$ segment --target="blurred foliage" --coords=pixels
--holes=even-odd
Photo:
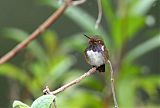
[[[42,93],[43,88],[47,85],[51,88],[57,88],[61,85],[79,76],[80,74],[86,71],[74,68],[75,64],[80,62],[82,62],[73,56],[72,52],[76,52],[83,53],[86,46],[86,37],[80,36],[85,32],[92,34],[98,34],[104,40],[106,45],[109,49],[111,56],[111,60],[113,64],[114,70],[116,74],[116,90],[118,102],[121,108],[133,108],[137,107],[154,108],[160,106],[160,104],[156,104],[152,101],[148,101],[147,104],[144,104],[142,99],[136,94],[139,88],[143,89],[151,98],[158,99],[155,95],[159,95],[158,92],[157,87],[160,87],[160,76],[152,74],[147,76],[142,73],[143,68],[136,64],[135,61],[145,54],[155,49],[160,47],[160,35],[159,28],[151,29],[144,32],[148,36],[147,40],[142,42],[130,49],[125,49],[130,43],[133,39],[137,39],[138,33],[144,31],[144,28],[150,25],[146,25],[154,23],[154,19],[147,19],[148,17],[147,13],[152,6],[157,1],[153,0],[119,0],[115,1],[109,0],[102,0],[103,10],[103,15],[107,24],[108,29],[102,26],[100,26],[96,31],[94,27],[96,21],[94,17],[90,15],[84,10],[78,7],[70,7],[64,14],[83,29],[83,33],[76,33],[69,37],[62,38],[60,43],[58,39],[58,34],[53,30],[48,30],[42,34],[40,41],[33,41],[27,48],[25,61],[23,66],[18,66],[12,63],[6,63],[0,66],[0,75],[2,75],[16,80],[27,90],[29,94],[35,98],[39,97]],[[81,82],[79,87],[74,86],[65,91],[57,96],[58,103],[58,107],[63,108],[83,108],[89,108],[87,107],[96,108],[105,108],[113,106],[112,104],[112,96],[107,94],[109,94],[110,89],[109,81],[108,76],[106,79],[108,83],[106,88],[102,81],[97,79],[97,77],[91,76],[90,78],[86,78],[83,82]],[[13,28],[7,28],[2,30],[1,31],[1,36],[15,41],[20,42],[26,38],[29,34],[21,30]],[[58,8],[60,4],[51,0],[36,0],[43,5],[47,5],[53,8]],[[146,20],[149,22],[146,24]],[[154,34],[152,33],[154,30]]]

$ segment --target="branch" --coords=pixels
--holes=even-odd
[[[55,12],[42,24],[30,35],[29,36],[29,37],[25,39],[25,40],[20,43],[14,48],[5,55],[4,56],[0,58],[0,65],[6,62],[16,55],[16,54],[26,47],[28,44],[36,38],[42,33],[49,27],[54,23],[55,23],[58,18],[63,14],[67,7],[69,7],[72,1],[73,0],[66,0],[62,6]]]
[[[102,18],[102,9],[101,0],[97,0],[98,8],[98,16],[96,21],[95,28],[96,30],[98,28]]]
[[[109,59],[108,61],[110,69],[111,79],[111,86],[113,98],[114,102],[115,108],[119,108],[118,105],[116,98],[115,92],[114,83],[113,70],[112,65]]]
[[[96,72],[96,68],[95,67],[91,69],[87,72],[83,74],[83,75],[76,79],[64,85],[56,90],[51,92],[47,86],[46,89],[43,90],[43,93],[46,94],[50,94],[55,95],[63,91],[73,85],[78,83],[86,77],[91,75]]]
[[[54,91],[50,91],[50,90],[47,85],[46,87],[43,91],[44,94],[50,94],[55,95],[59,93],[64,91],[66,89],[72,86],[73,85],[78,83],[86,77],[91,75],[96,72],[96,68],[94,67],[87,72],[82,75],[78,78],[62,86],[56,90]],[[111,78],[111,86],[113,98],[114,102],[115,108],[119,108],[118,105],[116,98],[114,85],[114,81],[113,72],[112,65],[110,61],[111,60],[106,61],[109,63]]]

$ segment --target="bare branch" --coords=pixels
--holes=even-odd
[[[108,61],[110,69],[111,77],[111,86],[113,98],[114,102],[115,108],[119,108],[118,105],[116,98],[114,84],[114,76],[113,78],[114,74],[113,76],[113,70],[112,65],[109,59]]]
[[[41,25],[30,35],[29,36],[29,37],[20,43],[14,48],[5,55],[4,56],[0,58],[0,64],[2,64],[6,62],[13,57],[19,52],[23,49],[32,41],[36,38],[42,33],[49,27],[54,23],[55,23],[57,19],[61,16],[68,6],[70,6],[70,5],[72,1],[73,0],[66,0],[62,6],[55,12]]]
[[[66,89],[72,86],[73,85],[78,83],[86,77],[91,75],[92,74],[96,72],[96,68],[95,67],[89,70],[89,71],[85,73],[81,76],[70,82],[62,86],[56,90],[54,91],[50,91],[47,85],[46,87],[43,91],[44,94],[50,94],[55,95],[59,93],[64,91]],[[109,64],[111,76],[111,86],[113,98],[114,102],[115,108],[119,108],[117,102],[115,92],[114,83],[113,72],[112,65],[110,61],[110,60],[107,61]]]
[[[97,0],[98,8],[98,17],[96,21],[95,28],[96,30],[98,28],[102,18],[102,9],[101,0]]]
[[[86,77],[91,75],[92,74],[96,72],[96,68],[95,67],[91,69],[87,72],[83,74],[83,75],[76,79],[66,84],[54,91],[50,92],[49,88],[47,86],[46,89],[43,90],[43,93],[46,94],[51,94],[55,95],[63,91],[73,85],[78,83]]]
[[[86,77],[89,76],[95,72],[96,72],[96,68],[93,68],[91,69],[87,72],[78,78],[70,82],[71,83],[66,84],[58,89],[50,93],[54,95],[58,94],[58,93],[63,91],[67,88],[73,85],[78,83]]]

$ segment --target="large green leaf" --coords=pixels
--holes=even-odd
[[[55,32],[50,30],[48,30],[44,32],[42,38],[43,43],[45,47],[46,51],[48,55],[52,56],[54,52],[58,50],[57,47],[58,49],[58,41],[57,36]]]
[[[109,23],[109,26],[112,26],[115,19],[115,13],[113,9],[113,7],[111,1],[112,0],[102,0],[102,3],[104,14],[108,23]]]
[[[115,19],[112,26],[111,31],[114,43],[114,46],[115,44],[116,48],[120,48],[123,47],[123,43],[124,44],[126,40],[130,39],[135,36],[136,36],[135,33],[136,33],[140,30],[141,30],[145,23],[144,22],[144,17],[132,16],[125,15],[127,16],[119,17],[115,18]]]
[[[141,68],[134,64],[130,62],[124,61],[121,63],[124,65],[122,65],[120,70],[119,79],[129,78],[127,79],[133,78],[139,75],[140,75],[141,69]]]
[[[5,38],[13,39],[14,40],[18,42],[22,42],[23,41],[29,36],[28,33],[25,32],[21,30],[13,28],[7,28],[9,29],[4,29],[1,31],[1,35]],[[40,60],[46,61],[47,60],[46,55],[40,44],[39,45],[38,41],[34,40],[36,41],[33,41],[33,42],[29,44],[27,48],[31,51],[31,54],[32,52],[34,56]]]
[[[156,0],[134,0],[136,1],[130,10],[129,9],[129,14],[131,15],[135,15],[138,16],[136,15],[140,16],[145,15],[151,7]]]
[[[53,95],[44,95],[38,98],[32,103],[31,108],[50,108],[51,104],[52,104],[56,97]]]
[[[22,83],[28,85],[29,85],[30,79],[28,75],[22,70],[15,66],[11,64],[2,64],[4,65],[0,65],[0,75],[4,75],[8,77],[12,78],[16,80],[18,80]]]
[[[20,101],[15,100],[13,103],[13,108],[31,108],[29,106],[25,104]]]
[[[146,53],[156,48],[160,47],[160,34],[157,34],[157,35],[143,43],[141,43],[141,44],[137,46],[126,54],[126,56],[125,60],[130,61],[132,61],[136,59]]]
[[[78,52],[83,52],[86,46],[87,40],[89,39],[85,38],[82,34],[76,34],[72,36],[71,36],[66,39],[64,39],[60,47],[61,52],[63,53],[67,53],[72,51],[73,50],[80,51]]]
[[[134,95],[135,91],[135,87],[132,82],[134,80],[130,78],[131,79],[126,79],[128,78],[121,80],[118,82],[116,92],[117,90],[117,98],[119,103],[119,107],[126,108],[136,108],[134,107],[135,99],[135,93]]]

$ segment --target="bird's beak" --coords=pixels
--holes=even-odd
[[[90,37],[85,34],[83,34],[84,36],[90,39]]]

